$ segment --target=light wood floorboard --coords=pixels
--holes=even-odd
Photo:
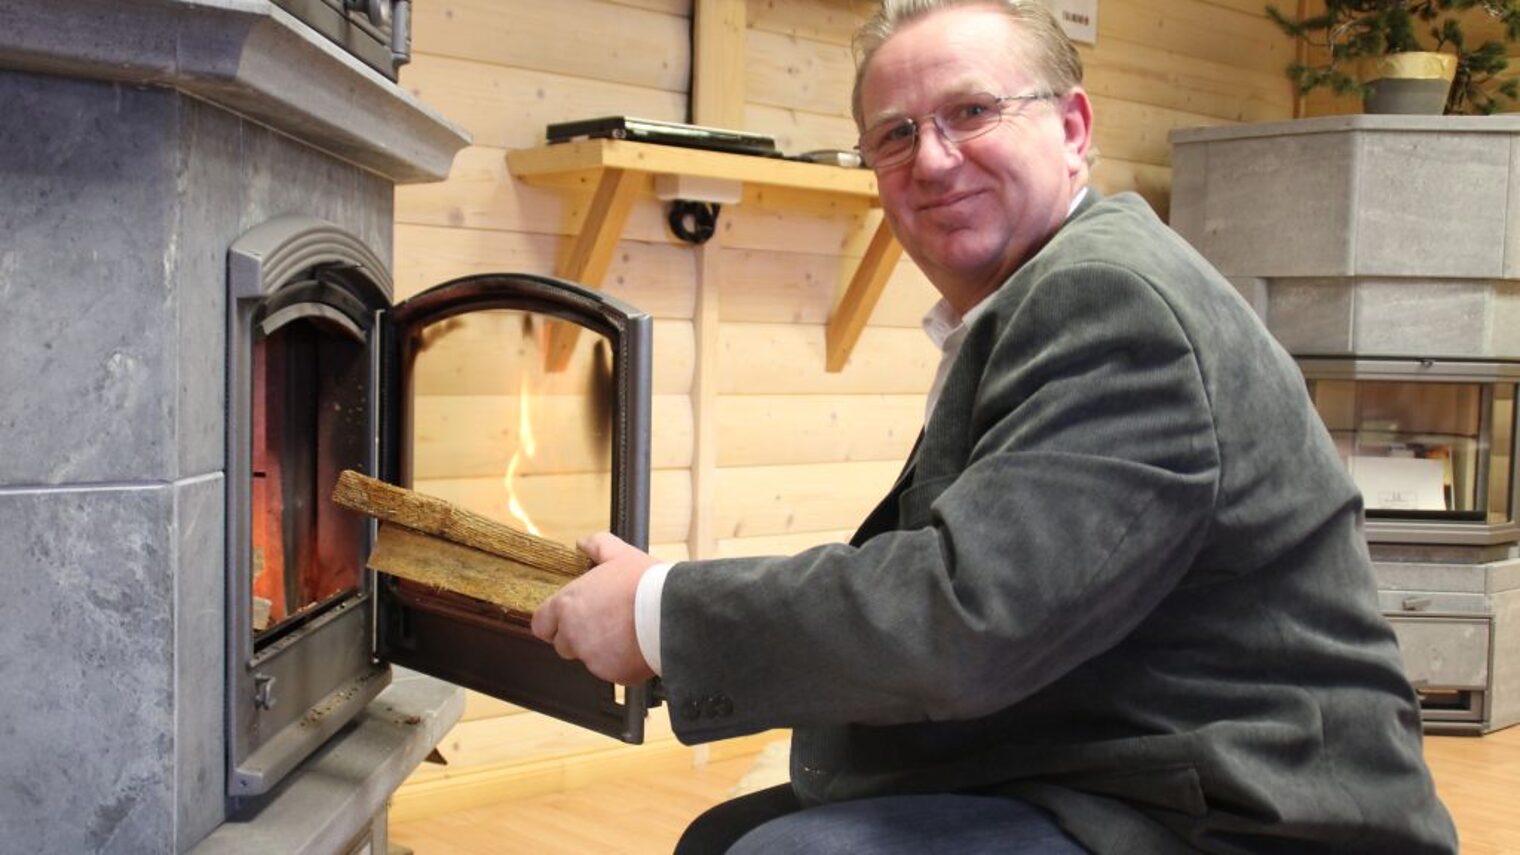
[[[549,855],[668,853],[689,820],[724,797],[755,761],[752,755],[712,763],[703,768],[600,783],[579,789],[439,815],[391,826],[391,842],[412,848],[417,855],[482,855],[486,853],[531,853]],[[1520,854],[1520,726],[1481,737],[1426,737],[1426,754],[1440,793],[1458,827],[1464,855]]]

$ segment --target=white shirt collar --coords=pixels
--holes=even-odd
[[[949,347],[953,344],[958,351],[959,340],[964,335],[963,331],[983,313],[988,305],[988,298],[996,291],[993,291],[972,307],[962,318],[942,296],[922,318],[921,323],[923,330],[938,350],[953,357],[954,353],[947,353]],[[1088,194],[1088,188],[1084,187],[1073,197],[1068,210],[1068,220]],[[950,339],[957,333],[963,333],[953,343]]]
[[[944,298],[940,298],[922,318],[922,328],[942,355],[926,399],[925,423],[934,411],[950,370],[968,333],[969,327],[991,306],[990,293],[960,317]],[[1068,210],[1068,220],[1089,191],[1084,186],[1073,199]]]

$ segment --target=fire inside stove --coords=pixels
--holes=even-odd
[[[544,353],[550,322],[543,314],[513,310],[485,310],[435,323],[422,331],[412,370],[410,469],[415,488],[522,530],[568,544],[611,525],[613,400],[611,348],[602,336],[581,334],[568,365],[561,371],[546,370]]]
[[[251,626],[262,644],[332,604],[359,592],[362,584],[362,520],[333,507],[327,498],[343,468],[364,468],[368,459],[366,441],[370,429],[366,405],[367,352],[362,340],[354,342],[343,330],[316,319],[302,318],[284,324],[258,338],[252,349],[253,379],[251,497],[252,593]]]

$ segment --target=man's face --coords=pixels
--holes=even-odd
[[[962,7],[932,14],[899,31],[876,52],[861,83],[861,103],[864,127],[903,116],[919,119],[919,141],[912,161],[877,174],[885,214],[902,246],[957,310],[963,312],[995,289],[1051,236],[1065,219],[1072,198],[1084,183],[1092,112],[1080,88],[1060,99],[1005,103],[1002,121],[986,134],[958,144],[945,142],[926,115],[960,96],[977,93],[1010,96],[1042,91],[1042,83],[1026,70],[1024,45],[1006,16],[984,7]]]

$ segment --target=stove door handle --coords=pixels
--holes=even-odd
[[[345,7],[350,10],[361,10],[365,12],[370,23],[377,28],[384,26],[388,19],[390,10],[386,0],[345,0]]]

